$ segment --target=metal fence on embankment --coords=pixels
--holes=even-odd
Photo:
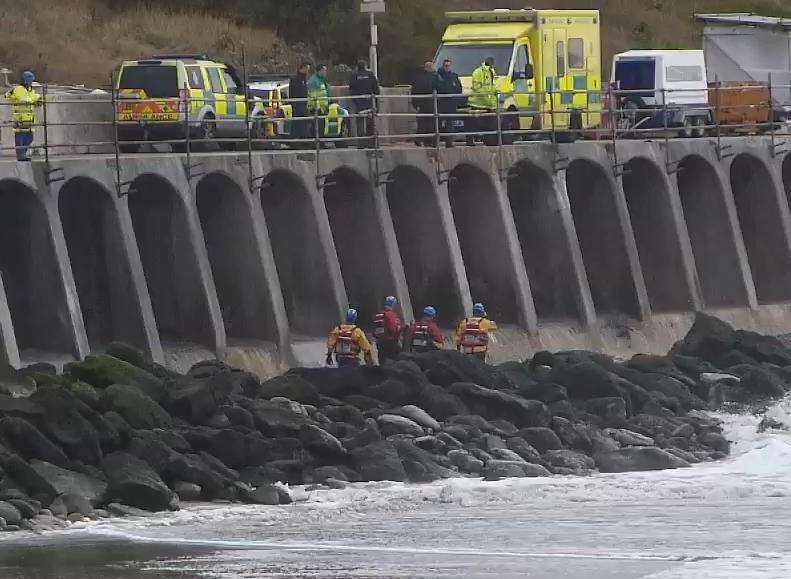
[[[226,150],[251,155],[256,151],[290,150],[317,159],[326,149],[354,147],[367,150],[374,159],[382,148],[412,144],[437,149],[463,142],[501,148],[526,141],[547,141],[555,145],[582,139],[613,143],[632,139],[668,141],[677,138],[708,138],[715,144],[719,159],[730,156],[727,136],[755,134],[769,136],[772,155],[791,149],[791,113],[783,117],[773,98],[775,91],[789,90],[791,86],[774,84],[726,84],[715,82],[710,85],[707,104],[672,104],[688,93],[700,94],[700,89],[647,90],[578,90],[496,94],[497,107],[485,109],[469,106],[469,97],[494,95],[414,95],[404,91],[359,98],[371,103],[369,108],[359,111],[350,95],[330,98],[342,108],[330,114],[317,110],[295,119],[285,111],[297,104],[307,105],[309,99],[286,99],[246,96],[245,118],[203,118],[193,113],[197,99],[190,97],[188,89],[180,91],[177,110],[168,122],[177,134],[152,139],[146,130],[162,123],[121,120],[118,113],[123,105],[130,103],[115,90],[76,94],[53,93],[44,85],[35,125],[35,141],[31,148],[36,158],[45,162],[49,172],[52,158],[65,155],[107,154],[115,156],[119,196],[124,188],[120,176],[120,158],[133,151],[178,152],[186,156],[186,167],[193,167],[190,156],[197,151]],[[12,103],[0,101],[1,156],[14,156]],[[121,133],[130,126],[140,128],[144,138],[137,140],[121,139]],[[136,106],[159,106],[167,98],[133,99]],[[335,134],[327,134],[326,124],[340,123],[341,130]],[[618,174],[622,169],[613,146],[613,170]],[[504,104],[520,100],[528,105],[517,110]],[[296,137],[294,133],[298,123],[304,124]],[[255,185],[251,162],[250,186]],[[213,131],[205,131],[208,122]]]

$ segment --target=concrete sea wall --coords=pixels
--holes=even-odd
[[[577,143],[555,147],[548,143],[526,143],[511,147],[442,149],[392,148],[381,152],[339,151],[254,153],[250,172],[246,153],[192,155],[138,155],[121,157],[119,196],[114,156],[55,157],[50,166],[0,161],[0,354],[17,367],[37,360],[64,361],[83,357],[114,340],[124,340],[147,350],[154,359],[182,369],[201,358],[217,356],[267,375],[295,364],[320,363],[323,337],[350,303],[369,319],[385,294],[396,294],[408,319],[430,302],[439,309],[441,323],[449,328],[478,300],[486,302],[491,316],[503,324],[493,351],[494,359],[521,357],[537,349],[590,348],[625,356],[632,352],[664,352],[687,330],[696,311],[712,312],[740,327],[771,333],[791,332],[791,154],[772,146],[768,137],[729,138],[723,154],[709,138],[660,142]]]

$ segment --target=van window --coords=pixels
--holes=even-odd
[[[442,45],[436,55],[435,62],[439,68],[445,59],[450,59],[453,63],[453,70],[460,76],[470,76],[474,70],[480,66],[489,55],[495,59],[495,68],[499,76],[507,74],[513,52],[513,43],[508,44],[482,45]]]
[[[666,80],[669,82],[699,82],[703,80],[702,66],[666,66]]]
[[[529,63],[529,58],[526,45],[520,45],[517,49],[514,65],[513,72],[525,72],[526,68]]]
[[[584,42],[583,38],[570,38],[568,42],[568,65],[570,69],[581,69],[585,67]]]
[[[149,65],[124,66],[119,81],[119,89],[143,89],[149,98],[171,98],[179,96],[179,92],[177,68],[173,66]]]
[[[191,89],[205,90],[205,85],[201,69],[199,66],[186,66],[186,71],[189,83]]]
[[[224,93],[224,89],[222,88],[222,84],[219,71],[217,67],[208,67],[207,70],[210,82],[212,93]]]
[[[561,77],[565,76],[566,72],[565,61],[566,56],[565,53],[565,43],[562,41],[558,41],[556,44],[556,53],[557,57],[556,70],[556,76]]]
[[[228,94],[236,94],[237,90],[237,83],[229,72],[224,70],[223,73],[227,89]]]
[[[618,84],[620,89],[626,91],[630,90],[653,89],[655,82],[655,61],[651,59],[643,60],[620,60],[615,63],[615,70],[614,79]]]

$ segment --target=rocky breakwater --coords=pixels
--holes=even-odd
[[[291,502],[288,484],[344,486],[350,482],[383,480],[421,482],[467,475],[489,479],[679,468],[725,457],[730,449],[717,421],[703,412],[713,404],[749,403],[785,395],[791,382],[791,353],[777,339],[734,330],[719,320],[701,314],[688,335],[666,356],[637,355],[624,363],[591,351],[539,352],[529,360],[490,366],[452,351],[402,355],[398,362],[382,367],[346,369],[298,369],[263,383],[253,375],[211,360],[196,365],[184,376],[147,362],[137,351],[117,343],[106,352],[67,366],[61,376],[44,364],[9,373],[0,388],[14,394],[0,394],[0,529],[47,529],[90,518],[177,509],[183,501],[236,501],[272,505]]]

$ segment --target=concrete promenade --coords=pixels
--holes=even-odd
[[[504,325],[493,352],[496,359],[520,358],[537,349],[591,348],[618,354],[666,351],[688,328],[696,310],[711,312],[740,327],[768,333],[791,333],[791,143],[773,151],[769,137],[724,138],[729,147],[718,152],[714,139],[656,141],[583,142],[555,147],[548,143],[525,143],[510,147],[441,149],[393,148],[376,153],[356,150],[309,152],[254,152],[251,183],[246,152],[191,155],[155,154],[121,156],[121,196],[117,194],[114,156],[53,157],[50,164],[0,161],[0,352],[14,367],[40,360],[65,361],[82,357],[117,339],[149,351],[153,359],[181,369],[199,359],[215,356],[268,375],[293,365],[321,363],[321,339],[350,303],[368,320],[385,294],[397,295],[408,318],[430,303],[438,308],[442,325],[449,328],[477,301],[485,301],[492,317]]]

